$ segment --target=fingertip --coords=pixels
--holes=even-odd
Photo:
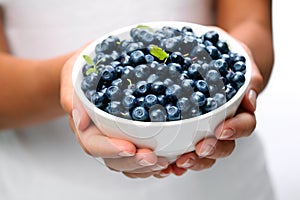
[[[244,99],[243,97],[242,104],[243,108],[244,108],[248,111],[252,113],[254,113],[256,109],[256,103],[258,94],[257,93],[254,89],[249,89],[246,93]]]

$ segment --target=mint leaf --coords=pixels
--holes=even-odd
[[[96,67],[98,65],[96,65],[91,57],[87,55],[83,55],[84,60],[85,60],[88,65],[93,66],[93,68],[91,68],[86,71],[86,75],[88,76],[89,74],[93,73],[93,72],[98,74],[98,71]]]
[[[161,48],[155,45],[152,45],[150,48],[150,54],[154,56],[160,60],[162,60],[162,61],[167,59],[169,55],[168,53],[167,53]]]
[[[150,26],[144,25],[139,25],[135,28],[140,29],[145,29],[151,32],[155,32],[154,31]]]
[[[98,70],[95,68],[91,68],[87,70],[86,73],[87,76],[92,73],[94,73],[98,74]]]
[[[83,55],[83,57],[87,64],[92,65],[90,66],[95,66],[95,64],[90,56],[86,55]]]

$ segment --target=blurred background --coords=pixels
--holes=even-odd
[[[300,29],[298,28],[300,16],[300,11],[294,0],[273,0],[273,18],[274,34],[275,56],[275,63],[273,73],[270,82],[266,89],[259,98],[257,113],[258,124],[257,125],[257,130],[262,137],[265,144],[267,157],[269,162],[268,166],[271,172],[276,190],[277,190],[278,200],[300,200],[300,191],[299,187],[300,183],[300,117],[300,62],[296,59],[300,58],[300,54],[298,48],[300,44],[298,36],[300,35]]]

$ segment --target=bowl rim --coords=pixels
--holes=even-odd
[[[100,42],[112,35],[116,35],[117,36],[123,33],[129,33],[130,29],[142,25],[148,26],[155,29],[160,28],[164,26],[168,26],[177,28],[181,28],[184,26],[190,26],[194,31],[197,35],[197,30],[203,31],[199,35],[206,32],[212,30],[216,30],[208,26],[203,25],[189,22],[179,21],[151,21],[149,22],[144,22],[138,23],[123,27],[107,33],[97,38],[82,50],[79,55],[76,59],[72,71],[72,83],[76,94],[85,106],[97,114],[104,118],[115,121],[118,120],[118,123],[133,123],[139,126],[149,126],[151,123],[151,126],[172,126],[184,123],[192,123],[197,122],[202,119],[211,118],[215,115],[225,110],[241,98],[243,98],[248,87],[250,83],[252,71],[252,66],[249,55],[246,51],[238,41],[228,34],[221,33],[217,30],[219,34],[221,39],[227,41],[229,48],[233,48],[233,52],[236,52],[242,55],[246,58],[246,65],[245,82],[243,85],[231,99],[221,106],[209,112],[199,116],[186,119],[173,121],[155,122],[148,122],[138,121],[122,118],[108,113],[98,108],[91,102],[87,99],[80,87],[75,87],[79,85],[77,82],[80,76],[82,66],[87,62],[83,59],[83,55],[91,55],[94,50],[95,46]]]

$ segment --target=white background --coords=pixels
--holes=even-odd
[[[267,156],[269,162],[268,167],[270,168],[276,190],[278,196],[278,200],[300,200],[300,133],[299,129],[300,123],[300,88],[300,50],[298,49],[300,46],[300,28],[299,30],[300,10],[296,3],[298,2],[294,0],[273,0],[273,20],[274,34],[275,56],[275,63],[273,73],[268,86],[259,98],[257,114],[258,123],[257,127],[264,140]]]

